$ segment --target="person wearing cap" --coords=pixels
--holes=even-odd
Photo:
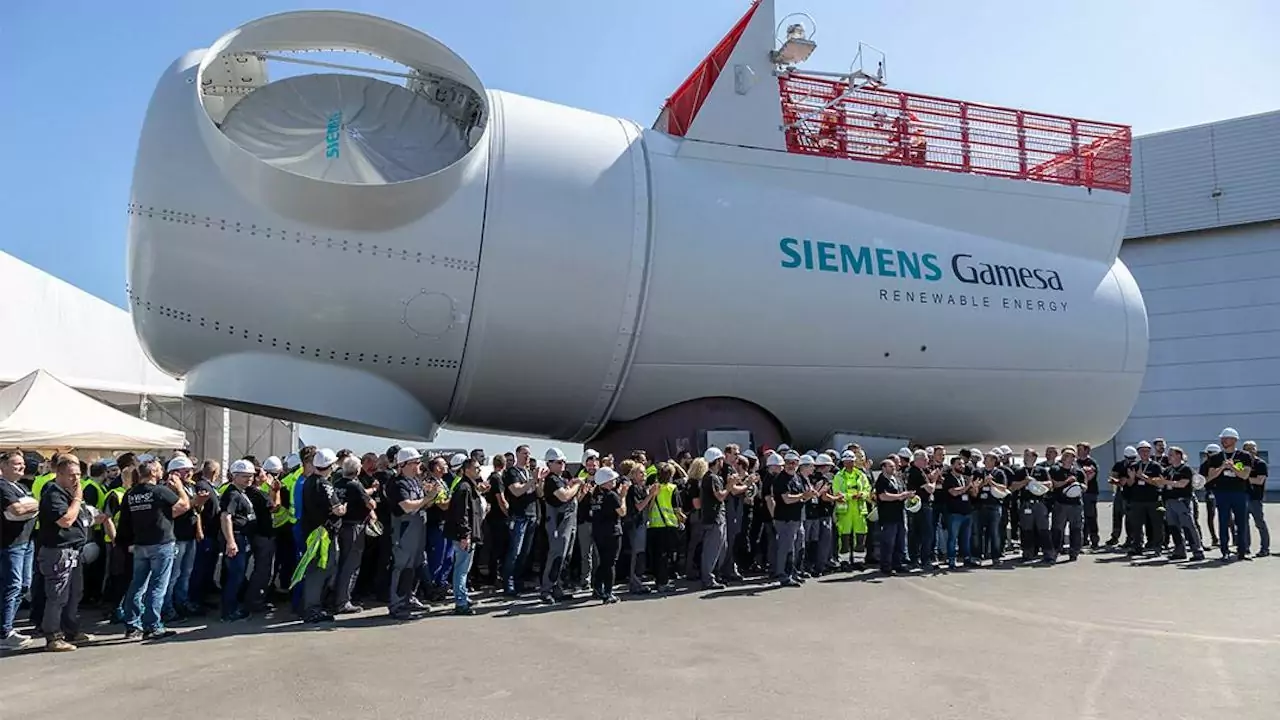
[[[1192,559],[1199,561],[1204,559],[1202,541],[1191,513],[1190,505],[1193,489],[1192,483],[1196,472],[1185,461],[1185,453],[1180,447],[1174,446],[1167,450],[1168,463],[1160,483],[1163,489],[1166,521],[1173,528],[1172,537],[1175,551],[1169,556],[1169,560],[1183,560],[1187,558],[1187,549],[1190,548]]]
[[[1128,466],[1128,475],[1126,480],[1127,528],[1130,544],[1128,552],[1129,556],[1140,556],[1146,551],[1160,552],[1163,546],[1164,518],[1159,505],[1160,498],[1159,479],[1163,477],[1163,468],[1151,456],[1151,444],[1143,440],[1137,445],[1138,460]]]
[[[457,474],[457,481],[453,486],[447,512],[445,531],[454,548],[454,559],[452,571],[452,580],[454,600],[454,615],[475,615],[467,585],[467,581],[476,549],[484,543],[484,516],[483,497],[479,487],[481,480],[481,463],[474,453],[470,457],[464,456]]]
[[[245,492],[256,478],[257,470],[249,460],[241,459],[230,464],[229,471],[229,484],[220,499],[220,528],[225,558],[222,579],[221,618],[223,622],[235,622],[249,617],[249,613],[240,605],[239,592],[245,578],[248,558],[251,547],[247,533],[257,519],[253,506]]]
[[[365,554],[367,531],[371,522],[377,519],[372,515],[377,505],[361,481],[362,460],[352,455],[341,460],[341,476],[333,483],[336,495],[346,506],[346,512],[341,518],[337,539],[338,547],[338,567],[331,606],[334,615],[355,614],[363,611],[362,607],[352,603],[352,596]]]
[[[1113,547],[1120,543],[1122,530],[1127,526],[1126,522],[1128,514],[1127,499],[1128,493],[1127,489],[1128,469],[1131,464],[1136,463],[1138,456],[1137,448],[1133,446],[1126,446],[1123,450],[1121,459],[1114,463],[1110,471],[1108,482],[1113,492],[1112,507],[1112,525],[1111,534],[1105,545],[1109,547]],[[1128,546],[1129,540],[1126,535],[1124,545]]]
[[[1230,538],[1234,540],[1236,559],[1247,559],[1250,546],[1250,535],[1248,509],[1248,481],[1253,469],[1255,458],[1238,447],[1239,433],[1233,428],[1227,427],[1219,434],[1222,452],[1209,458],[1207,480],[1215,482],[1214,489],[1218,512],[1220,549],[1224,561],[1232,559]],[[1234,525],[1234,538],[1230,535]]]
[[[976,511],[976,528],[971,534],[974,538],[972,545],[976,545],[975,558],[979,565],[983,559],[990,560],[993,566],[999,565],[1003,552],[1000,529],[1002,522],[1003,500],[996,495],[1007,489],[1009,484],[1007,473],[1002,465],[999,449],[995,448],[984,456],[984,466],[975,472],[974,480],[977,490],[972,502]]]
[[[906,488],[920,498],[921,508],[909,518],[907,550],[910,566],[934,569],[935,541],[934,496],[941,478],[941,472],[930,467],[930,453],[926,450],[918,450],[913,452],[912,460],[906,471]]]
[[[1260,544],[1257,557],[1265,557],[1270,555],[1270,540],[1269,529],[1264,515],[1266,483],[1268,471],[1267,463],[1259,456],[1257,444],[1253,441],[1246,441],[1242,446],[1244,451],[1253,457],[1252,469],[1248,478],[1247,494],[1248,498],[1248,512],[1258,532]]]
[[[169,622],[183,619],[188,616],[202,614],[205,609],[191,601],[189,590],[195,563],[199,521],[197,512],[191,507],[173,518],[174,558],[162,612],[162,621]],[[195,495],[195,487],[193,483],[194,465],[188,457],[179,454],[172,457],[166,465],[166,480],[173,480],[182,485],[189,499]]]
[[[417,574],[426,549],[425,507],[434,501],[439,488],[425,486],[421,479],[421,455],[415,448],[402,448],[397,451],[395,458],[396,474],[384,490],[389,504],[391,522],[385,534],[390,535],[392,546],[392,566],[390,581],[388,611],[391,617],[398,620],[410,620],[412,610],[422,610],[426,607],[414,597]]]
[[[122,499],[121,522],[117,541],[133,546],[133,566],[132,579],[125,597],[125,638],[161,639],[173,636],[174,632],[164,627],[162,613],[175,553],[173,521],[193,505],[178,474],[168,475],[163,485],[157,485],[162,473],[159,463],[153,460],[139,463],[132,486]],[[175,470],[183,465],[178,461]]]
[[[520,593],[534,541],[538,506],[537,499],[538,482],[529,473],[530,448],[526,445],[521,445],[516,448],[513,461],[504,472],[502,482],[508,516],[509,545],[503,569],[505,587],[504,592],[509,597],[517,597]]]
[[[725,503],[730,491],[725,478],[726,470],[724,452],[716,447],[708,447],[702,458],[706,465],[706,472],[700,479],[699,490],[702,537],[702,549],[700,567],[700,576],[703,589],[712,590],[721,589],[725,587],[716,577],[721,557],[726,547],[726,522]]]
[[[1046,559],[1051,563],[1056,561],[1064,541],[1064,530],[1066,531],[1068,543],[1069,561],[1076,561],[1082,547],[1083,529],[1083,494],[1087,479],[1083,471],[1076,466],[1076,450],[1068,445],[1063,448],[1060,463],[1050,470],[1050,478],[1055,499],[1053,521],[1051,532],[1050,551]]]
[[[947,557],[948,568],[954,570],[957,566],[957,558],[962,559],[966,567],[974,565],[971,549],[973,496],[976,492],[976,484],[971,477],[965,475],[967,463],[958,455],[952,458],[950,471],[943,479],[942,487],[947,507],[948,520]]]
[[[622,532],[621,521],[627,513],[627,508],[621,494],[629,490],[629,482],[610,468],[599,468],[593,476],[593,482],[596,487],[591,497],[592,533],[600,561],[593,579],[593,594],[605,604],[614,604],[619,600],[613,591],[617,561],[620,553]]]
[[[836,533],[839,539],[838,554],[848,553],[848,561],[841,568],[861,570],[865,566],[856,560],[856,553],[863,550],[867,533],[866,510],[866,500],[870,495],[870,485],[860,465],[858,451],[850,447],[841,454],[842,469],[833,477],[832,492],[839,497],[834,512]]]
[[[302,535],[304,551],[292,578],[291,587],[302,586],[303,596],[300,615],[305,623],[314,624],[333,621],[334,617],[325,607],[326,594],[332,590],[338,568],[338,548],[336,540],[347,505],[335,492],[331,479],[337,462],[336,453],[327,447],[316,450],[310,462],[313,472],[300,480],[301,491],[297,497],[298,527]],[[304,455],[304,466],[308,463]]]
[[[566,596],[562,585],[572,551],[577,522],[577,501],[583,481],[577,477],[567,478],[567,458],[559,448],[553,447],[547,450],[544,457],[545,465],[540,474],[544,485],[542,496],[546,505],[545,527],[548,539],[547,555],[544,563],[539,596],[541,601],[546,604],[563,601]]]
[[[772,573],[782,586],[795,587],[803,583],[801,561],[803,538],[803,505],[813,496],[799,472],[800,456],[792,450],[782,457],[783,467],[774,480],[773,493],[773,510],[775,537],[775,554]]]
[[[274,515],[279,506],[282,487],[278,474],[283,470],[279,458],[272,456],[265,459],[256,477],[244,491],[253,509],[254,520],[246,529],[246,537],[249,543],[248,550],[253,561],[253,571],[247,583],[244,595],[244,608],[248,613],[267,612],[275,609],[266,599],[266,591],[270,585],[275,565],[276,549]]]

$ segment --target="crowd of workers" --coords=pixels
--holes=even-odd
[[[425,458],[417,449],[392,446],[382,456],[308,447],[284,459],[244,457],[223,470],[215,460],[196,463],[182,450],[165,459],[131,453],[88,465],[72,454],[54,455],[36,476],[20,450],[0,454],[0,648],[24,649],[34,641],[15,627],[22,603],[30,605],[29,622],[50,651],[70,651],[93,640],[81,624],[80,604],[99,606],[129,639],[161,640],[175,634],[169,625],[217,608],[223,622],[237,622],[287,603],[303,622],[321,624],[364,609],[357,602],[383,602],[394,620],[410,620],[451,596],[454,614],[471,615],[473,588],[484,583],[512,598],[533,590],[542,603],[561,603],[580,590],[609,605],[622,584],[633,594],[674,592],[678,577],[712,591],[755,574],[792,588],[815,576],[874,568],[884,574],[1001,563],[1016,546],[1016,561],[1050,563],[1099,548],[1099,467],[1083,444],[1024,451],[1020,463],[1008,447],[950,453],[943,446],[906,448],[874,464],[858,446],[802,454],[784,445],[756,453],[730,445],[653,464],[642,450],[621,461],[589,450],[573,470],[561,450],[551,448],[540,466],[523,445],[486,463],[483,451]],[[1199,559],[1215,545],[1225,561],[1250,557],[1251,518],[1259,531],[1259,557],[1271,554],[1263,507],[1267,467],[1254,446],[1229,427],[1193,461],[1183,449],[1157,441],[1124,448],[1124,457],[1102,477],[1115,490],[1109,546],[1121,545],[1130,556],[1169,553],[1170,560]],[[1200,534],[1200,503],[1205,505],[1210,544]]]

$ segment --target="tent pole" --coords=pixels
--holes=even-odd
[[[230,408],[222,408],[222,438],[221,457],[224,476],[229,465],[230,445]]]

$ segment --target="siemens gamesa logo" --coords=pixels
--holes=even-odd
[[[342,115],[341,111],[337,111],[328,116],[326,127],[326,150],[325,154],[326,158],[335,159],[340,156],[340,142],[342,123]]]
[[[883,247],[853,246],[841,243],[783,238],[778,245],[782,255],[781,266],[785,268],[938,282],[944,277],[943,264],[937,254],[912,252]],[[976,261],[970,253],[959,253],[951,256],[947,264],[954,279],[967,284],[1040,290],[1063,291],[1060,274],[1055,270]]]

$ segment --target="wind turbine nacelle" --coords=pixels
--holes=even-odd
[[[1085,204],[1060,186],[1018,197],[950,187],[970,177],[924,178],[923,202],[953,203],[966,218],[1006,213],[1014,225],[1044,225],[1036,239],[1023,244],[973,231],[974,222],[923,221],[909,213],[917,190],[884,182],[883,172],[926,172],[876,166],[831,170],[828,160],[750,148],[704,147],[616,118],[487,89],[464,61],[444,45],[407,26],[356,13],[304,10],[255,20],[175,62],[158,83],[143,125],[129,208],[129,294],[136,330],[152,360],[168,373],[185,377],[188,396],[250,412],[364,433],[431,438],[441,424],[585,441],[604,427],[700,398],[731,397],[759,406],[797,437],[821,438],[834,430],[1002,441],[1096,439],[1125,420],[1145,369],[1146,317],[1134,280],[1114,257],[1127,204],[1097,196],[1086,219],[1076,222]],[[370,54],[410,68],[409,77],[374,78],[335,68],[268,81],[264,57],[333,48]],[[1051,244],[1073,224],[1100,253],[1059,253]],[[1008,295],[1030,306],[1024,313],[997,309]]]

